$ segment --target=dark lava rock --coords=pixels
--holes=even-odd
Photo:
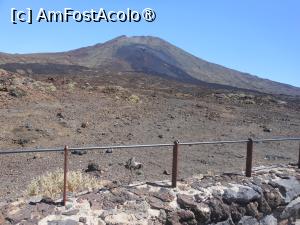
[[[193,196],[191,196],[183,194],[178,194],[177,197],[177,202],[181,208],[186,209],[190,209],[195,208],[197,203],[194,201]]]
[[[112,190],[110,192],[104,191],[106,192],[100,192],[94,193],[96,192],[85,194],[79,197],[78,201],[86,199],[88,201],[89,201],[90,205],[93,210],[107,210],[114,209],[119,205],[123,205],[125,202],[130,201],[137,201],[139,200],[139,196],[133,194],[125,189],[120,189],[116,188],[118,189]]]
[[[260,197],[262,198],[258,200],[258,210],[264,214],[265,215],[267,215],[271,213],[272,211],[271,207],[269,205],[264,197]]]
[[[151,207],[151,208],[156,209],[162,209],[166,211],[166,212],[170,212],[174,210],[166,203],[159,199],[158,198],[149,196],[149,197],[146,198],[146,200]]]
[[[52,198],[48,197],[43,197],[40,202],[43,203],[51,205],[56,205],[57,204]]]
[[[130,192],[141,197],[149,196],[149,188],[131,188],[133,189],[129,190]]]
[[[184,209],[188,209],[192,211],[194,214],[198,222],[202,223],[206,223],[210,221],[211,214],[211,210],[210,210],[208,205],[204,203],[198,203],[194,201],[193,196],[191,196],[183,194],[178,194],[177,197],[177,201],[180,207]]]
[[[94,163],[90,163],[89,162],[88,167],[85,171],[85,172],[89,172],[100,171],[100,166],[98,164]]]
[[[195,219],[195,216],[193,212],[189,210],[181,210],[183,209],[179,210],[178,209],[177,213],[180,219],[180,220],[185,221],[191,220]]]
[[[113,153],[113,149],[108,149],[104,152],[108,154],[109,154]]]
[[[56,115],[56,117],[61,118],[59,119],[64,119],[64,117],[62,113],[60,112],[59,111]]]
[[[269,132],[269,133],[273,130],[270,128],[264,127],[266,128],[263,128],[264,133],[265,132]]]
[[[22,146],[23,148],[26,144],[30,143],[31,140],[27,138],[21,138],[15,141],[14,142]]]
[[[211,210],[211,214],[210,218],[212,222],[215,222],[224,221],[228,219],[230,215],[230,210],[229,206],[223,203],[220,199],[215,198],[209,201],[208,202],[208,206],[209,206]]]
[[[175,197],[171,194],[169,190],[165,188],[161,188],[159,192],[156,192],[152,193],[152,197],[153,196],[163,201],[164,202],[169,202],[173,201]]]
[[[121,188],[117,189],[112,189],[111,192],[113,194],[114,198],[119,198],[124,200],[121,201],[136,201],[141,199],[141,197],[131,192],[130,192],[125,188]]]
[[[208,205],[204,203],[198,203],[195,209],[194,207],[192,210],[194,213],[197,220],[200,224],[204,224],[209,222],[210,221],[211,211]]]
[[[245,208],[240,206],[236,204],[232,204],[230,207],[230,209],[231,217],[234,223],[238,223],[245,214],[246,213],[246,209]]]
[[[134,170],[138,170],[143,168],[143,164],[139,162],[138,163],[135,159],[135,157],[131,157],[130,160],[129,158],[125,164],[125,168],[132,170],[132,169]]]
[[[72,149],[71,154],[77,155],[81,155],[80,156],[88,153],[87,152],[86,150],[73,150]]]
[[[89,124],[88,122],[84,122],[81,124],[81,128],[87,128]]]
[[[92,210],[106,210],[115,208],[117,204],[114,201],[113,203],[112,194],[108,194],[106,195],[102,193],[89,193],[83,195],[78,198],[78,201],[83,200],[87,200],[89,203]]]
[[[82,130],[79,128],[77,128],[76,131],[78,133],[82,133]]]
[[[283,204],[284,202],[283,197],[282,199],[281,195],[278,190],[274,188],[269,186],[270,185],[263,185],[263,190],[264,197],[269,206],[272,210],[276,209],[278,206]]]
[[[34,196],[29,199],[29,204],[32,205],[37,205],[35,204],[40,203],[43,198],[40,196]]]
[[[197,220],[196,222],[195,217],[192,211],[188,210],[182,210],[181,208],[181,210],[169,212],[167,215],[167,217],[166,224],[169,225],[183,225],[181,224],[188,225],[197,225]]]
[[[195,216],[193,212],[189,210],[182,210],[182,209],[177,211],[177,214],[179,218],[179,222],[182,224],[191,225],[196,225],[197,223],[196,219],[195,221]]]
[[[168,170],[164,170],[163,173],[165,175],[170,175],[170,172]]]
[[[31,123],[29,122],[25,124],[24,127],[29,131],[33,130],[33,127]]]
[[[166,221],[166,225],[181,225],[180,220],[179,222],[179,217],[176,211],[171,211],[173,212],[169,212],[167,215]]]
[[[250,202],[250,203],[246,205],[246,214],[247,216],[251,216],[257,218],[259,217],[258,207],[258,203],[256,202]]]
[[[79,219],[79,223],[80,222],[85,224],[87,222],[87,218],[85,217],[80,217]]]

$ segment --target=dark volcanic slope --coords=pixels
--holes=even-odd
[[[159,38],[138,36],[139,37],[131,37],[121,36],[105,43],[61,53],[30,54],[24,55],[20,55],[0,54],[0,67],[14,69],[6,63],[25,63],[28,65],[33,64],[36,69],[38,63],[55,65],[56,64],[62,64],[88,67],[91,69],[101,69],[106,72],[122,72],[127,71],[141,72],[145,74],[154,74],[165,77],[169,77],[184,81],[194,82],[196,79],[203,82],[227,85],[234,87],[253,90],[262,92],[278,94],[300,95],[300,88],[264,79],[234,70],[215,64],[206,61],[196,57],[186,52]],[[47,69],[47,66],[42,67]]]

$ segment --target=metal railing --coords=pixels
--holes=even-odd
[[[66,205],[67,195],[67,183],[68,161],[68,151],[81,150],[90,151],[95,150],[114,149],[118,149],[143,148],[166,147],[173,147],[172,170],[172,186],[174,189],[177,185],[178,169],[178,163],[179,147],[181,146],[204,145],[229,144],[246,143],[247,148],[246,155],[246,166],[245,173],[246,177],[251,177],[252,173],[252,163],[253,149],[254,143],[276,142],[279,141],[300,141],[300,137],[280,137],[282,138],[258,139],[256,140],[251,138],[243,140],[235,140],[213,141],[185,142],[174,141],[174,143],[160,144],[148,144],[126,145],[104,146],[81,147],[77,147],[69,148],[67,145],[63,148],[57,148],[35,149],[11,150],[4,151],[0,151],[0,155],[13,154],[35,153],[58,152],[64,152],[64,181],[63,200],[63,204]],[[298,168],[300,168],[300,143],[299,145],[298,163],[297,161]]]

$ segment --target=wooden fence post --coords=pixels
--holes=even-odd
[[[178,156],[179,146],[179,142],[177,139],[174,143],[173,150],[173,155],[172,172],[172,186],[174,189],[177,185],[178,168]]]
[[[247,149],[246,164],[246,177],[251,177],[252,171],[252,163],[253,147],[253,140],[250,138],[249,137],[247,144]]]
[[[64,149],[64,179],[63,194],[63,203],[64,207],[66,205],[67,197],[67,180],[68,164],[68,148],[69,150],[68,146],[65,146]]]

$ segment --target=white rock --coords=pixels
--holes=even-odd
[[[113,224],[129,224],[135,224],[136,221],[137,223],[135,216],[130,214],[128,214],[124,212],[120,212],[120,213],[112,215],[110,215],[106,216],[104,220],[106,223]],[[140,224],[140,221],[139,222]]]
[[[277,219],[272,215],[268,215],[266,216],[260,221],[260,225],[277,225]]]
[[[288,203],[300,195],[300,182],[296,178],[291,176],[289,179],[285,179],[277,178],[272,180],[272,183],[281,188],[285,190],[285,202]]]
[[[259,225],[259,224],[256,218],[254,218],[250,216],[245,216],[239,221],[238,225]]]
[[[229,203],[234,202],[241,204],[244,204],[249,203],[249,202],[260,198],[261,196],[260,194],[251,188],[252,187],[236,184],[229,184],[232,186],[224,190],[223,199]]]
[[[297,198],[289,203],[285,208],[281,214],[280,217],[282,219],[287,219],[293,216],[296,212],[300,210],[300,197]]]

